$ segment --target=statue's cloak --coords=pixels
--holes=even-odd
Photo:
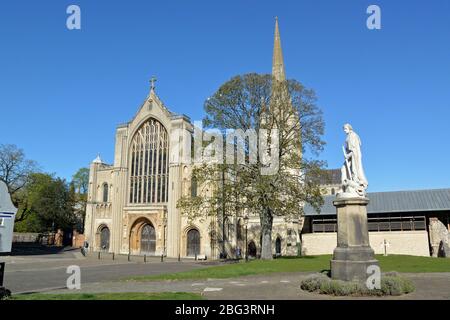
[[[368,183],[364,173],[362,162],[361,143],[359,136],[355,132],[351,131],[347,136],[346,141],[346,146],[347,152],[351,152],[352,156],[350,160],[351,164],[350,165],[353,176],[353,180],[359,184],[361,184],[367,187]]]

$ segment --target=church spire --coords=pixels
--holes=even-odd
[[[276,80],[280,81],[284,81],[286,80],[285,71],[282,52],[280,35],[278,23],[278,17],[276,17],[275,20],[275,30],[274,41],[273,58],[272,71],[272,75]]]

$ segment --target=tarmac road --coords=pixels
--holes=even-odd
[[[87,258],[83,257],[78,251],[67,251],[56,255],[2,257],[1,260],[6,262],[4,281],[4,286],[14,293],[20,293],[46,291],[52,289],[61,289],[66,287],[66,281],[71,274],[66,273],[68,266],[75,265],[79,266],[81,271],[81,285],[91,283],[96,283],[106,281],[116,281],[128,276],[147,275],[185,271],[191,270],[195,268],[205,267],[205,263],[188,260],[179,262],[175,259],[166,259],[162,263],[159,257],[155,257],[147,258],[147,263],[143,263],[143,257],[132,257],[129,263],[125,256],[117,257],[113,261],[110,255],[99,261],[95,256]]]

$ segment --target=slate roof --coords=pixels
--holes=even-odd
[[[368,193],[367,196],[370,201],[367,209],[369,214],[382,213],[418,212],[437,211],[450,211],[450,189],[434,189],[430,190],[402,191]],[[331,195],[324,197],[324,204],[321,209],[321,215],[336,215],[336,209],[332,203],[336,196]],[[306,216],[311,216],[319,214],[309,205],[305,205],[304,210]]]

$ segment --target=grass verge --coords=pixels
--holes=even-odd
[[[232,278],[250,275],[267,274],[278,272],[280,273],[295,272],[320,272],[325,270],[329,270],[331,255],[318,255],[320,256],[289,257],[266,261],[260,260],[254,260],[247,263],[243,261],[233,264],[208,267],[185,272],[145,276],[137,276],[129,277],[123,280],[145,281],[172,280],[220,278]],[[393,255],[387,256],[377,255],[376,257],[379,261],[382,272],[395,271],[405,273],[450,272],[450,264],[448,259],[443,259],[428,257],[424,257],[401,255]]]

